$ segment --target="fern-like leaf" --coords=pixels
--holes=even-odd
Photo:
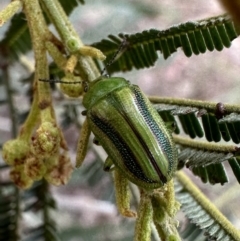
[[[28,30],[27,24],[25,19],[25,15],[22,13],[18,13],[20,14],[17,14],[12,18],[11,23],[6,33],[4,38],[0,43],[1,49],[2,47],[11,59],[17,59],[20,53],[24,54],[25,53],[30,50],[32,45],[31,46],[30,34]]]
[[[228,48],[231,44],[231,41],[235,39],[239,34],[235,27],[231,18],[226,15],[219,16],[194,22],[187,22],[179,25],[173,26],[168,29],[164,30],[151,29],[143,32],[129,35],[121,33],[117,36],[109,35],[108,38],[91,45],[99,49],[107,56],[106,63],[110,62],[109,61],[116,52],[121,42],[125,41],[124,52],[118,60],[109,67],[109,72],[111,73],[121,71],[130,71],[133,67],[137,69],[153,66],[158,58],[157,51],[160,51],[163,55],[164,59],[166,59],[180,47],[183,49],[185,55],[189,57],[193,54],[197,55],[204,52],[214,50],[221,51],[224,47]]]
[[[183,173],[178,173],[175,182],[175,186],[176,196],[177,200],[181,203],[181,209],[191,222],[196,224],[200,229],[204,230],[205,235],[207,236],[209,240],[213,240],[224,241],[229,240],[240,241],[240,234],[232,225],[217,209],[198,189]]]
[[[229,159],[229,163],[231,167],[233,172],[239,183],[240,183],[240,159],[239,157],[237,158],[233,158]]]
[[[199,176],[204,183],[208,182],[212,184],[221,183],[222,185],[228,181],[227,173],[222,162],[229,161],[231,167],[238,181],[240,177],[240,167],[238,164],[238,150],[235,146],[212,144],[206,142],[194,141],[174,136],[174,140],[177,144],[179,151],[178,162],[178,170],[185,166],[191,169],[194,175]]]
[[[39,215],[39,213],[42,213],[42,224],[36,227],[32,227],[32,223],[30,229],[27,225],[21,233],[21,240],[25,241],[38,240],[47,240],[56,241],[60,240],[56,230],[55,224],[51,218],[49,213],[50,209],[56,208],[55,203],[48,191],[48,186],[45,182],[41,182],[37,183],[34,187],[26,191],[21,195],[16,186],[12,182],[4,181],[6,182],[1,181],[0,190],[0,241],[11,241],[20,240],[19,226],[21,221],[20,217],[22,212],[32,213],[32,215]],[[21,210],[20,203],[25,205],[24,210]],[[1,165],[1,171],[4,169]]]
[[[59,236],[57,232],[55,222],[51,219],[50,214],[50,209],[55,209],[56,205],[54,200],[50,194],[48,190],[48,185],[45,181],[41,181],[37,183],[32,188],[24,192],[22,199],[25,204],[24,212],[30,212],[34,215],[39,215],[39,213],[42,213],[42,222],[40,225],[26,229],[24,233],[25,234],[22,240],[25,241],[37,240],[38,239],[56,241],[60,240]]]
[[[1,182],[0,193],[0,241],[13,240],[17,240],[18,238],[17,227],[18,229],[18,205],[19,207],[18,201],[19,193],[16,187],[13,183],[5,182]]]
[[[180,169],[185,166],[191,169],[194,175],[199,176],[204,183],[208,182],[212,184],[221,183],[222,185],[228,181],[227,174],[223,162],[228,161],[237,180],[240,181],[239,149],[235,146],[213,144],[209,142],[218,142],[222,139],[227,142],[231,140],[236,143],[239,143],[240,135],[239,136],[240,123],[239,119],[240,107],[235,105],[225,105],[221,103],[208,103],[200,101],[164,98],[150,98],[150,100],[159,114],[165,122],[175,122],[175,134],[179,134],[182,132],[193,139],[197,137],[204,137],[208,142],[192,141],[185,138],[174,136],[174,142],[178,145],[179,153],[179,161],[178,168]]]
[[[187,222],[187,223],[184,229],[180,231],[181,237],[182,237],[184,241],[207,241],[208,239],[205,235],[204,237],[204,232],[197,227],[194,223]]]
[[[181,127],[185,134],[192,138],[201,137],[205,137],[210,142],[218,142],[222,140],[222,139],[227,142],[231,140],[238,145],[240,142],[240,107],[235,105],[224,105],[221,103],[206,103],[201,101],[187,100],[163,98],[150,98],[150,100],[154,105],[156,109],[165,122],[174,121],[176,125],[175,133],[179,135]],[[220,113],[219,105],[224,106],[224,112]],[[178,122],[174,117],[178,116],[179,120]],[[201,118],[201,123],[199,121]]]

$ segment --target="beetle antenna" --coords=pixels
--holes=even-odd
[[[107,68],[112,65],[117,58],[119,58],[124,51],[128,45],[127,39],[125,37],[119,46],[117,50],[114,54],[110,60],[102,70],[101,72],[101,76],[103,75],[106,70],[107,72]],[[40,79],[38,80],[42,82],[55,83],[72,84],[81,84],[84,82],[80,81],[77,81],[71,82],[55,79]]]
[[[39,81],[44,82],[52,83],[56,83],[71,84],[76,84],[80,83],[81,85],[82,81],[77,81],[71,82],[55,79],[39,79]]]
[[[124,52],[124,48],[125,50],[128,44],[127,40],[125,37],[119,46],[117,50],[109,61],[106,65],[101,72],[101,77],[106,70],[107,72],[107,68],[111,65],[112,65],[115,60],[120,57],[120,55]]]

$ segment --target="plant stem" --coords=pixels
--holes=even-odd
[[[82,79],[89,81],[93,81],[94,80],[100,76],[100,74],[95,64],[91,58],[86,55],[83,56],[81,53],[81,48],[85,48],[82,42],[74,28],[68,18],[62,7],[58,1],[59,0],[42,0],[44,10],[45,10],[52,22],[55,26],[64,44],[67,48],[70,53],[70,54],[77,53],[78,53],[79,58],[78,58],[80,69],[81,74],[82,72]],[[98,50],[97,53],[99,52]]]
[[[21,8],[22,4],[22,2],[18,0],[14,0],[16,1],[12,1],[9,5],[8,3],[7,7],[0,12],[0,27],[6,22]]]
[[[217,103],[213,102],[209,102],[197,100],[185,99],[178,98],[162,97],[156,97],[152,96],[148,98],[154,104],[159,104],[157,103],[175,105],[184,106],[188,106],[195,107],[201,109],[205,109],[208,111],[214,112],[215,114]],[[240,113],[240,106],[238,105],[236,105],[224,104],[224,112],[225,114],[229,114],[233,112],[238,113]]]
[[[50,55],[53,59],[57,66],[62,70],[64,70],[65,66],[67,62],[67,58],[65,57],[64,57],[63,53],[61,53],[57,47],[58,46],[55,46],[52,42],[48,41],[47,43],[46,41],[46,47]]]
[[[185,138],[178,136],[174,135],[173,137],[176,144],[180,144],[180,145],[189,147],[203,150],[208,151],[212,151],[230,153],[235,153],[237,150],[237,146],[229,145],[224,145],[212,143],[202,141],[198,141],[187,138]]]
[[[38,96],[37,92],[36,92],[33,97],[33,100],[30,111],[27,118],[24,123],[20,130],[19,136],[20,138],[25,140],[28,141],[30,140],[32,133],[36,125],[36,124],[40,119],[40,111],[38,107]]]
[[[140,198],[140,202],[138,208],[138,214],[136,222],[135,231],[134,241],[143,241],[150,240],[151,232],[151,226],[153,215],[153,210],[150,197],[149,198],[148,193],[143,190],[141,190],[140,193],[141,197]]]
[[[23,5],[27,20],[31,37],[33,44],[33,48],[35,56],[36,63],[36,67],[34,79],[35,83],[34,84],[34,91],[36,92],[35,86],[37,87],[38,97],[38,106],[41,110],[41,119],[45,121],[52,121],[53,119],[52,103],[51,96],[50,87],[48,83],[40,82],[39,79],[49,79],[48,67],[45,44],[46,40],[49,36],[49,33],[44,19],[42,13],[38,0],[22,0],[24,5]]]
[[[77,33],[73,27],[62,7],[58,0],[42,0],[44,10],[45,10],[52,22],[56,28],[64,44],[71,53],[77,52],[80,48],[84,46]]]

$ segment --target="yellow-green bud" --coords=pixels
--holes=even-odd
[[[66,184],[69,180],[71,176],[73,169],[72,165],[70,161],[70,158],[64,153],[59,156],[58,163],[55,165],[50,165],[47,167],[47,171],[44,177],[48,182],[52,184],[57,186]]]
[[[47,122],[43,122],[36,132],[36,136],[34,140],[33,141],[33,151],[36,156],[41,157],[48,157],[54,155],[58,152],[60,146],[61,136],[60,137],[59,129],[55,123]]]
[[[27,189],[31,187],[33,183],[33,180],[25,174],[24,169],[24,165],[23,165],[12,169],[10,172],[10,178],[15,184],[17,186],[22,189]]]
[[[59,161],[59,153],[56,154],[58,155],[51,156],[47,158],[44,159],[44,163],[46,167],[47,171],[48,170],[54,166],[58,165]]]
[[[72,77],[70,80],[69,76],[62,78],[62,81],[67,82],[69,82],[69,84],[67,83],[61,83],[60,86],[61,91],[68,96],[74,98],[81,96],[83,92],[83,88],[81,83],[78,83],[74,84],[71,82],[80,82],[82,81],[80,77],[71,75],[73,76]]]
[[[42,159],[31,156],[26,161],[25,165],[24,170],[27,176],[34,180],[41,180],[44,175],[46,171],[46,168],[44,163]]]
[[[10,140],[6,142],[3,146],[2,155],[5,162],[9,165],[13,165],[15,166],[24,164],[24,163],[26,159],[29,154],[30,150],[30,145],[26,141],[19,139],[13,139],[15,140]]]

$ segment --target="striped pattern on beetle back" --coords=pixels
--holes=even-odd
[[[99,132],[102,132],[102,134],[107,136],[110,140],[113,145],[115,146],[119,153],[128,170],[135,175],[138,179],[143,181],[147,183],[154,183],[156,182],[150,179],[146,176],[136,160],[134,154],[119,134],[111,125],[108,121],[98,117],[98,116],[93,113],[95,112],[91,112],[89,116],[92,122],[95,126],[95,131],[97,127]],[[106,147],[105,145],[105,149],[109,149]],[[104,144],[103,142],[103,146],[104,148]]]
[[[138,86],[136,86],[132,85],[131,88],[134,93],[136,99],[136,103],[142,116],[143,116],[147,124],[150,128],[153,134],[158,142],[169,162],[169,165],[168,174],[176,169],[176,163],[175,159],[177,158],[176,155],[176,150],[172,143],[170,142],[171,138],[171,134],[166,132],[167,131],[166,126],[164,129],[159,127],[149,110],[151,107],[153,112],[154,111],[155,111],[149,102],[149,100],[145,98]],[[158,116],[159,120],[160,119],[162,117]],[[163,130],[166,130],[164,134]],[[167,134],[168,138],[165,138]]]

